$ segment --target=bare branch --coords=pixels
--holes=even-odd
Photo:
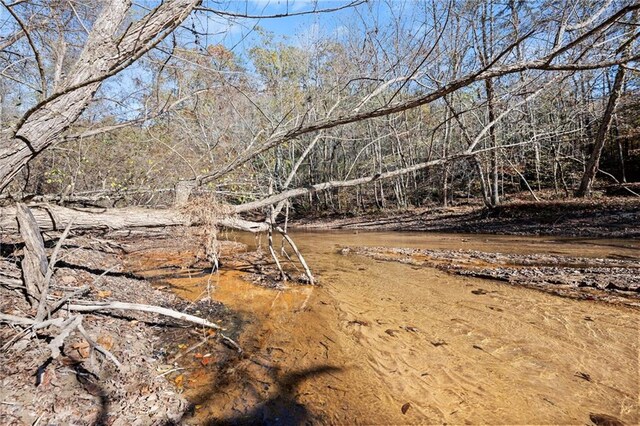
[[[34,57],[37,65],[40,78],[41,87],[40,91],[43,97],[47,97],[47,85],[45,73],[44,68],[40,54],[29,31],[27,29],[26,25],[18,15],[14,12],[12,8],[16,4],[7,5],[4,0],[0,0],[0,1],[10,14],[16,21],[20,27],[22,32],[26,37],[31,48],[34,54]]]
[[[67,308],[71,311],[80,312],[93,312],[98,311],[121,310],[136,311],[154,313],[176,319],[219,330],[222,328],[216,324],[201,318],[166,308],[150,305],[119,302],[108,302],[82,301],[82,304],[69,304]]]
[[[369,0],[354,0],[348,4],[341,6],[316,10],[311,10],[295,12],[287,12],[278,14],[264,15],[256,15],[239,13],[220,10],[207,7],[196,7],[196,10],[211,12],[217,15],[222,16],[236,18],[261,19],[271,19],[282,18],[314,14],[335,12],[360,5],[365,3]]]

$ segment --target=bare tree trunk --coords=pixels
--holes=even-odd
[[[626,73],[626,67],[623,65],[618,65],[614,82],[595,140],[594,146],[584,172],[580,186],[576,192],[576,197],[584,197],[590,194],[595,177],[598,170],[601,155],[612,121],[624,84]],[[629,30],[628,37],[622,55],[623,60],[629,58],[635,35],[631,30]],[[638,20],[638,12],[634,11],[631,16],[631,21],[635,24]]]
[[[180,181],[175,184],[174,190],[175,194],[174,201],[174,207],[177,208],[184,207],[188,203],[190,195],[195,187],[195,181]]]
[[[498,152],[497,148],[498,144],[496,135],[495,126],[491,126],[489,130],[490,139],[493,150],[491,154],[490,166],[490,194],[491,196],[490,201],[491,207],[497,207],[500,201],[499,186],[499,177],[498,168],[499,164],[498,157]],[[487,97],[488,109],[488,122],[491,123],[495,121],[495,113],[494,96],[493,83],[490,78],[485,81],[485,88]]]
[[[471,159],[476,169],[480,183],[483,202],[486,207],[491,207],[491,201],[489,185],[487,184],[487,180],[485,176],[483,165],[479,158],[475,156]]]
[[[627,183],[626,172],[625,151],[623,147],[622,141],[620,136],[619,124],[616,117],[614,117],[616,120],[616,124],[614,128],[615,132],[615,137],[616,141],[618,158],[620,169],[620,183]],[[626,83],[621,90],[626,91]]]
[[[442,158],[446,158],[448,155],[448,150],[450,142],[451,136],[452,126],[450,114],[451,114],[450,108],[445,111],[445,134],[443,140],[442,154]],[[447,208],[448,204],[448,200],[449,196],[448,191],[448,185],[449,165],[445,163],[443,166],[441,183],[442,187],[442,206]]]
[[[599,164],[603,148],[611,125],[613,114],[617,105],[622,89],[625,76],[625,66],[618,66],[614,82],[604,114],[595,139],[595,143],[582,178],[580,186],[576,193],[576,197],[584,197],[590,194],[595,176],[599,168]]]

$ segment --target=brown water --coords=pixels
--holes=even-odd
[[[343,424],[589,424],[589,413],[610,414],[631,425],[640,423],[639,398],[640,311],[609,304],[574,300],[485,280],[450,275],[438,270],[337,254],[341,245],[460,249],[522,254],[549,253],[588,257],[640,257],[639,241],[598,240],[403,233],[304,232],[293,235],[322,285],[318,287],[294,287],[284,290],[265,289],[243,281],[237,264],[219,276],[213,296],[249,319],[240,342],[250,355],[220,375],[200,370],[192,372],[186,394],[199,404],[194,423],[206,420],[287,423],[309,420]],[[194,299],[203,295],[207,280],[182,278],[173,284],[182,288],[180,295]],[[249,236],[229,236],[253,244]],[[478,289],[486,290],[485,294],[471,293]]]

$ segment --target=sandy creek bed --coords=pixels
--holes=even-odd
[[[546,253],[585,257],[640,258],[640,242],[632,241],[399,233],[358,233],[351,232],[298,232],[293,235],[320,281],[321,287],[293,286],[285,290],[266,289],[242,280],[242,263],[227,261],[225,270],[214,279],[213,299],[223,302],[243,319],[239,341],[248,354],[245,358],[217,360],[219,369],[202,365],[202,359],[190,353],[177,363],[186,370],[174,373],[197,408],[187,422],[215,424],[268,422],[289,424],[307,421],[346,424],[586,424],[590,413],[610,414],[631,425],[640,422],[639,404],[640,309],[597,302],[573,300],[489,280],[456,276],[435,269],[339,254],[339,247],[351,245],[473,250],[519,254]],[[177,277],[162,280],[184,298],[195,300],[206,292],[208,277],[183,269]],[[145,259],[143,263],[148,277],[162,265],[162,259]],[[252,236],[230,235],[237,240],[254,245]]]

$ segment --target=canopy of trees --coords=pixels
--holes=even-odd
[[[346,24],[282,38],[262,29],[244,4],[179,0],[150,1],[149,9],[126,0],[80,1],[4,0],[0,38],[0,184],[5,198],[47,197],[87,201],[106,194],[121,205],[167,205],[176,183],[187,181],[245,212],[281,202],[294,195],[298,210],[319,209],[349,210],[393,206],[402,207],[476,197],[492,208],[510,194],[527,190],[534,199],[542,192],[564,196],[590,194],[596,185],[640,181],[638,2],[622,0],[521,1],[511,0],[350,1],[310,4],[308,9],[283,15],[314,13],[322,20],[339,11]],[[246,27],[241,47],[210,36],[202,22],[214,18]]]

